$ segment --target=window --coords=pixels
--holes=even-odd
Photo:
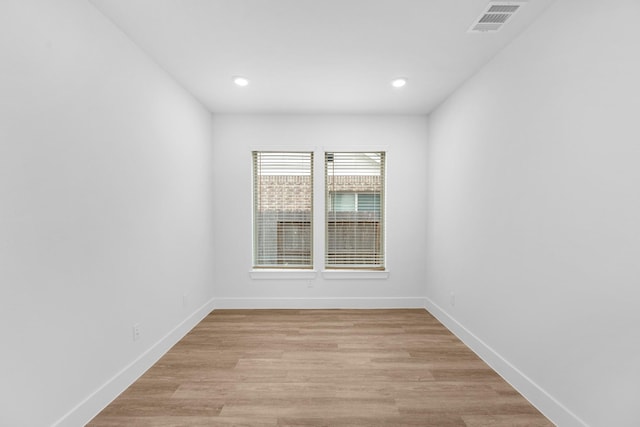
[[[347,268],[352,269],[384,269],[384,204],[385,152],[333,152],[325,154],[325,214],[326,220],[325,265],[327,269]]]
[[[313,152],[253,152],[253,184],[254,246],[253,262],[254,268],[312,268],[312,216],[313,194]]]
[[[335,192],[330,194],[331,211],[379,211],[380,207],[380,194],[374,193],[355,193]]]

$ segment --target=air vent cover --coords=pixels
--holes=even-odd
[[[474,33],[481,32],[494,32],[499,31],[502,27],[527,1],[510,1],[490,1],[486,8],[474,22],[469,29],[468,32]]]

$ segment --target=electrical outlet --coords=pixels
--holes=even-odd
[[[133,325],[133,341],[137,341],[140,338],[141,334],[140,324],[138,323],[137,323]]]
[[[455,306],[456,301],[455,300],[456,297],[454,292],[451,292],[450,297],[450,304],[451,306]]]
[[[307,282],[307,286],[308,288],[312,288],[314,287],[314,283],[313,280],[308,280]]]

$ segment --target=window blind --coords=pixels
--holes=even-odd
[[[385,152],[326,152],[325,157],[325,202],[326,234],[325,267],[329,269],[347,268],[352,269],[384,269],[384,199],[385,177]]]
[[[312,268],[312,246],[313,156],[312,152],[273,152],[253,151],[253,184],[254,268]]]

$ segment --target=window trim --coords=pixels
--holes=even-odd
[[[366,272],[387,271],[386,230],[386,196],[387,174],[388,167],[387,162],[388,153],[386,149],[377,150],[369,149],[369,147],[360,147],[355,150],[348,150],[347,147],[329,151],[326,147],[322,150],[324,198],[323,215],[324,234],[323,263],[323,271],[341,271]],[[372,153],[379,154],[381,159],[380,172],[381,187],[379,192],[363,190],[364,191],[353,191],[351,193],[374,194],[379,194],[379,221],[380,234],[378,238],[379,252],[379,256],[382,262],[379,264],[348,264],[340,265],[328,263],[329,249],[329,214],[332,205],[331,194],[328,184],[328,166],[327,155],[341,153],[353,155]],[[355,200],[356,207],[354,212],[358,212],[357,207],[357,194]],[[349,193],[350,191],[340,191],[340,193]],[[333,162],[336,158],[332,156]]]
[[[326,280],[384,280],[389,278],[390,272],[388,268],[382,270],[356,269],[337,269],[325,270],[321,271],[322,277]]]
[[[292,269],[294,268],[287,269],[269,268],[267,269],[261,268],[259,269],[252,269],[249,273],[251,278],[255,280],[315,280],[319,274],[316,270],[302,269]]]
[[[389,165],[389,145],[320,145],[265,145],[255,144],[249,146],[249,156],[253,151],[314,152],[313,166],[316,174],[324,168],[324,152],[386,152],[384,188],[385,196],[381,204],[385,210],[385,222],[383,248],[385,255],[385,270],[342,269],[320,270],[315,268],[324,265],[324,237],[316,238],[324,235],[325,200],[324,189],[324,172],[322,172],[322,179],[314,179],[313,190],[313,205],[315,210],[312,215],[313,221],[312,231],[314,235],[313,252],[313,269],[288,268],[290,269],[266,268],[253,269],[253,222],[255,222],[253,204],[253,162],[248,162],[248,168],[251,190],[248,195],[249,203],[251,207],[251,232],[249,236],[249,242],[251,253],[248,273],[253,280],[314,280],[320,277],[324,280],[333,280],[388,279],[391,271],[387,251],[386,224],[389,214],[386,210],[386,206]]]
[[[251,259],[251,272],[264,271],[303,271],[301,272],[315,271],[315,234],[314,230],[315,216],[315,173],[316,150],[302,147],[281,147],[277,148],[273,147],[266,148],[262,147],[251,147],[251,203],[252,220],[251,247],[252,254]],[[258,223],[256,219],[256,167],[256,153],[275,153],[306,154],[310,154],[310,187],[311,193],[309,221],[310,225],[310,246],[309,265],[295,264],[274,264],[260,265],[256,262],[258,249],[257,242],[257,235]]]

